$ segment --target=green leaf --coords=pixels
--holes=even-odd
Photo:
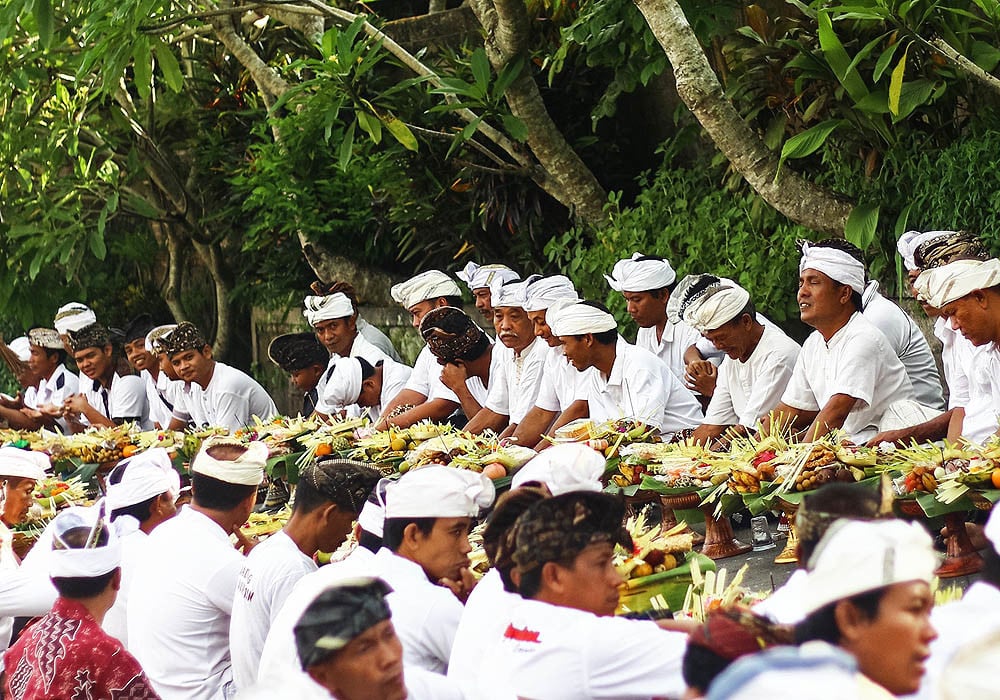
[[[971,50],[971,57],[974,63],[985,71],[990,72],[994,70],[1000,61],[1000,49],[983,41],[978,40],[973,43]]]
[[[39,35],[39,39],[42,45],[46,49],[50,47],[54,30],[53,10],[52,9],[51,0],[34,0],[33,14],[36,22]]]
[[[97,229],[94,230],[89,237],[89,244],[92,254],[99,260],[104,260],[107,254],[107,249],[103,231],[105,227],[107,216],[107,209],[101,211],[99,218]]]
[[[900,99],[908,54],[909,47],[908,45],[900,60],[892,72],[890,82],[888,97],[888,106],[891,114],[895,115],[899,114]]]
[[[879,36],[868,43],[853,59],[849,65],[847,71],[848,73],[856,71],[857,65],[863,60],[869,56],[876,46],[884,40],[888,36],[888,32]]]
[[[897,218],[894,228],[894,236],[898,239],[907,229],[907,225],[911,209],[915,205],[912,201],[903,208]]]
[[[353,150],[357,121],[352,121],[345,133],[339,149],[338,160],[338,164],[341,170],[346,172],[349,163],[351,159]]]
[[[835,130],[845,122],[841,120],[828,120],[792,137],[786,141],[782,148],[779,165],[788,159],[795,159],[809,156],[818,150]]]
[[[845,226],[845,238],[849,241],[863,250],[867,249],[874,240],[878,222],[880,206],[876,204],[859,204],[854,208],[849,216]]]
[[[878,58],[873,73],[873,81],[878,82],[889,66],[901,42],[897,42],[888,47]]]
[[[818,15],[818,34],[823,54],[835,75],[853,100],[857,101],[868,95],[868,90],[864,81],[854,68],[849,70],[852,62],[834,30],[829,10],[821,10]]]
[[[899,113],[893,120],[898,121],[907,117],[919,107],[927,103],[930,99],[932,94],[935,90],[935,83],[929,80],[922,79],[905,83],[902,88],[899,109]]]
[[[156,40],[152,47],[161,71],[168,86],[174,93],[179,93],[183,86],[183,77],[177,60],[170,48],[161,41]]]
[[[418,143],[416,137],[405,123],[391,114],[384,122],[385,126],[395,139],[408,150],[415,152],[418,150]]]
[[[515,116],[507,114],[502,114],[501,118],[504,128],[512,138],[519,142],[524,142],[528,136],[528,130],[522,120]]]
[[[521,74],[524,69],[525,62],[523,57],[519,56],[513,61],[508,63],[500,70],[493,88],[493,94],[496,99],[500,99],[509,87]]]
[[[487,93],[491,75],[491,70],[489,61],[483,48],[479,47],[473,53],[471,59],[471,67],[476,86],[479,90],[481,96],[485,96]]]
[[[374,143],[377,144],[381,143],[382,133],[381,123],[378,118],[367,113],[366,111],[359,109],[356,113],[359,125],[371,138]]]
[[[148,39],[144,34],[137,37],[132,49],[134,81],[135,86],[140,96],[144,98],[148,98],[151,92],[152,80],[152,64]]]

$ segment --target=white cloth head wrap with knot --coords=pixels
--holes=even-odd
[[[56,313],[53,325],[60,335],[78,331],[97,322],[96,315],[90,308],[83,304],[78,302],[71,302],[59,308]]]
[[[306,296],[304,300],[304,308],[303,313],[310,325],[314,327],[324,321],[352,316],[356,312],[349,297],[339,291],[333,294],[321,296]]]
[[[119,482],[107,486],[107,502],[109,510],[117,510],[141,503],[164,493],[171,493],[176,498],[180,489],[179,475],[173,466],[166,450],[162,448],[151,448],[143,452],[121,461],[115,470],[125,469]]]
[[[523,307],[526,312],[533,312],[547,310],[557,301],[578,301],[579,297],[571,280],[562,275],[554,275],[535,280],[528,285],[526,291],[526,299]]]
[[[397,303],[408,309],[421,302],[442,297],[461,296],[461,290],[457,283],[444,273],[437,270],[429,270],[401,283],[395,285],[390,289],[390,294]]]
[[[985,261],[975,260],[960,260],[932,269],[926,270],[919,275],[914,283],[919,298],[938,309],[975,291],[1000,285],[1000,260],[993,258]]]
[[[337,359],[333,370],[323,390],[322,397],[322,403],[330,407],[341,409],[356,404],[359,399],[363,381],[361,364],[356,357],[342,357]]]
[[[456,273],[457,277],[468,285],[470,291],[488,287],[492,288],[498,280],[500,284],[510,281],[520,279],[520,275],[505,265],[497,264],[480,265],[474,262],[468,262],[462,270]]]
[[[901,235],[897,242],[897,250],[903,261],[904,265],[908,271],[913,271],[919,269],[914,258],[914,254],[921,244],[938,237],[957,233],[949,231],[938,231],[920,232],[911,230],[906,232]]]
[[[803,242],[799,270],[800,274],[806,269],[813,269],[826,275],[836,282],[850,287],[859,294],[863,294],[865,287],[865,269],[863,264],[844,251],[832,248],[811,245],[807,242]]]
[[[48,561],[49,575],[53,577],[68,578],[91,578],[103,575],[119,567],[121,562],[121,544],[115,529],[106,517],[106,505],[102,500],[90,507],[72,506],[60,512],[52,523],[52,549]],[[67,532],[77,528],[88,528],[95,539],[101,527],[106,528],[108,539],[106,545],[77,548],[68,546],[64,539]]]
[[[645,256],[638,252],[633,254],[631,258],[618,261],[614,266],[611,275],[604,276],[613,290],[620,292],[640,292],[656,290],[669,286],[676,280],[676,273],[668,261],[652,259],[640,260]]]
[[[477,517],[481,510],[493,505],[495,490],[492,480],[480,473],[439,465],[432,465],[409,470],[397,482],[386,485],[386,518],[412,518]]]
[[[245,445],[237,443],[226,437],[208,438],[204,443],[192,462],[191,471],[232,484],[256,486],[261,483],[269,453],[265,444],[257,440]],[[208,453],[208,449],[219,445],[229,445],[243,447],[247,450],[235,460],[217,460]]]
[[[569,304],[550,307],[546,320],[553,335],[558,336],[573,336],[605,332],[617,328],[617,322],[611,314],[583,302]]]

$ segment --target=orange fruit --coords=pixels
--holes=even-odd
[[[317,446],[315,452],[316,456],[320,457],[330,455],[333,450],[331,444],[327,443],[322,443]]]
[[[129,458],[135,455],[138,450],[137,446],[133,444],[126,444],[122,449],[122,454],[124,458]]]
[[[996,469],[992,472],[991,479],[994,489],[1000,489],[1000,469]]]

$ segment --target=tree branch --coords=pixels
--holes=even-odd
[[[936,38],[926,43],[930,47],[939,52],[965,73],[995,93],[1000,95],[1000,80],[987,72],[963,55],[957,51],[941,38]]]
[[[217,36],[240,64],[246,67],[257,84],[275,96],[280,97],[291,88],[276,70],[267,65],[247,43],[236,32],[231,21],[231,16],[214,16],[210,21]],[[223,6],[231,6],[231,0],[224,0]]]

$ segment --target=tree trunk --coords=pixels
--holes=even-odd
[[[674,0],[634,0],[642,13],[673,67],[679,95],[735,169],[767,203],[796,223],[820,232],[842,236],[853,205],[831,192],[810,182],[785,166],[779,174],[777,155],[766,147],[760,138],[742,118],[726,96],[679,4]]]
[[[485,49],[495,72],[519,57],[525,58],[526,69],[506,90],[505,97],[513,115],[521,119],[527,129],[527,144],[546,174],[546,191],[571,210],[579,220],[598,227],[608,221],[604,210],[607,194],[594,175],[569,144],[549,114],[530,70],[531,63],[528,54],[529,20],[523,0],[472,0],[471,6],[486,32]]]

